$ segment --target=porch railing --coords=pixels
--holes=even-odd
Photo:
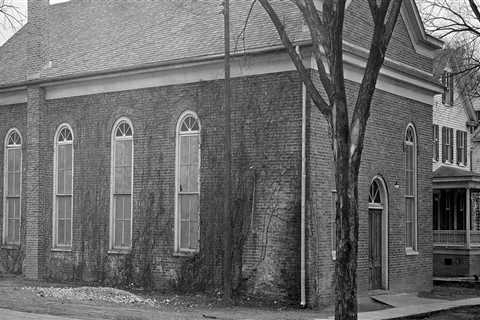
[[[480,231],[474,230],[471,231],[471,237],[470,235],[471,240],[471,244],[475,246],[480,246]]]
[[[464,230],[434,230],[433,233],[433,239],[434,245],[441,245],[458,246],[462,246],[466,244],[466,231]],[[480,232],[479,234],[479,243],[480,241]]]

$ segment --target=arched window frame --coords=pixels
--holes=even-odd
[[[52,216],[52,248],[55,250],[71,250],[73,241],[73,213],[74,203],[73,195],[74,187],[73,183],[74,175],[74,135],[72,127],[67,123],[63,123],[58,127],[54,137],[54,157],[53,188],[53,198],[52,207],[53,211]],[[59,145],[72,145],[71,152],[71,193],[59,193],[58,187],[58,175],[59,171],[58,166],[58,155]],[[57,199],[60,197],[68,197],[69,195],[71,199],[70,202],[70,242],[59,243],[58,234],[58,214]],[[71,135],[71,140],[59,141],[60,135],[65,129],[69,131]]]
[[[417,163],[418,139],[416,129],[414,125],[411,123],[407,125],[404,136],[405,150],[404,168],[405,172],[405,232],[406,238],[405,246],[407,255],[413,255],[418,254],[417,242],[418,240],[418,196],[417,192],[418,174]],[[411,189],[409,191],[408,171],[409,151],[411,147],[413,179]],[[409,218],[408,205],[409,201],[413,201],[413,206],[412,219]],[[412,234],[410,235],[413,239],[409,239],[408,224],[412,222]],[[409,141],[409,130],[412,134],[413,141]]]
[[[4,183],[3,212],[3,232],[2,243],[5,245],[20,245],[21,241],[21,232],[22,200],[22,172],[23,168],[22,164],[23,158],[23,138],[20,132],[17,128],[11,128],[7,133],[5,137],[4,146]],[[8,154],[10,150],[20,150],[19,171],[19,190],[18,194],[13,195],[9,195],[8,184]],[[17,217],[10,219],[8,213],[7,206],[9,198],[18,198],[19,208]],[[13,241],[8,238],[8,224],[9,220],[18,220],[18,240],[14,239]],[[16,143],[12,145],[9,144],[10,137],[14,134],[16,134],[20,140],[20,144]]]
[[[111,134],[111,170],[110,193],[110,213],[109,234],[110,250],[115,251],[129,251],[132,247],[133,225],[133,193],[134,171],[134,128],[130,119],[126,117],[122,117],[117,119],[113,126]],[[116,178],[115,171],[116,149],[117,142],[123,140],[131,140],[131,164],[130,199],[130,244],[125,246],[120,245],[120,246],[115,245],[115,225],[116,221],[115,210],[115,186]],[[131,132],[131,136],[127,136],[117,137],[116,135],[118,127],[125,122],[130,128]]]
[[[180,137],[183,135],[198,135],[198,184],[198,199],[200,202],[200,179],[201,157],[201,131],[202,129],[200,120],[197,114],[190,110],[183,112],[178,119],[176,129],[176,138],[175,177],[175,233],[174,248],[175,252],[182,252],[191,253],[199,251],[199,244],[197,249],[185,248],[181,248],[181,225],[179,201],[180,177]],[[189,117],[194,117],[198,124],[198,130],[193,131],[186,133],[181,132],[182,123]],[[198,242],[200,242],[200,207],[198,213]]]

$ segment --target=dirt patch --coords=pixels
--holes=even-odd
[[[69,287],[64,288],[54,287],[22,287],[21,290],[31,291],[41,297],[51,297],[63,300],[95,301],[100,302],[100,301],[123,304],[147,304],[153,307],[156,303],[155,299],[144,298],[126,291],[118,289],[105,287],[79,287],[75,288]]]

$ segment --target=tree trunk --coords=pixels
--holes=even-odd
[[[337,227],[337,240],[339,232],[341,241],[337,244],[336,253],[335,276],[335,320],[357,319],[357,282],[356,271],[357,267],[358,237],[358,185],[357,187],[358,175],[353,174],[351,168],[343,168],[337,165],[336,170],[336,175],[347,173],[350,179],[347,182],[344,178],[340,184],[337,184],[337,193],[338,197],[336,217]]]
[[[356,320],[358,308],[357,301],[357,277],[356,273],[357,267],[358,239],[358,171],[359,163],[351,163],[349,146],[349,141],[341,141],[337,140],[337,150],[335,166],[335,176],[337,192],[336,221],[336,238],[341,240],[337,241],[336,252],[335,275],[335,320]]]

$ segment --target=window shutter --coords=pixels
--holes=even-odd
[[[454,99],[453,80],[453,75],[451,74],[449,74],[449,80],[448,84],[449,84],[449,102],[452,106],[453,104]]]
[[[438,161],[439,159],[439,126],[437,125],[435,125],[435,152],[436,152],[435,156],[435,160]]]
[[[467,132],[463,132],[464,147],[463,152],[464,156],[463,157],[464,165],[466,166],[468,161],[467,158]]]
[[[461,144],[462,132],[458,130],[456,132],[456,146],[457,160],[457,164],[459,164],[461,159],[462,154],[461,153],[461,149],[459,148]]]
[[[449,129],[450,133],[450,153],[449,157],[450,163],[453,163],[453,129],[451,128]]]
[[[446,128],[444,127],[442,127],[442,162],[445,162],[446,160]]]
[[[441,81],[442,81],[443,90],[442,97],[442,103],[445,104],[446,100],[446,92],[447,88],[446,79],[446,74],[445,71],[442,75]]]

